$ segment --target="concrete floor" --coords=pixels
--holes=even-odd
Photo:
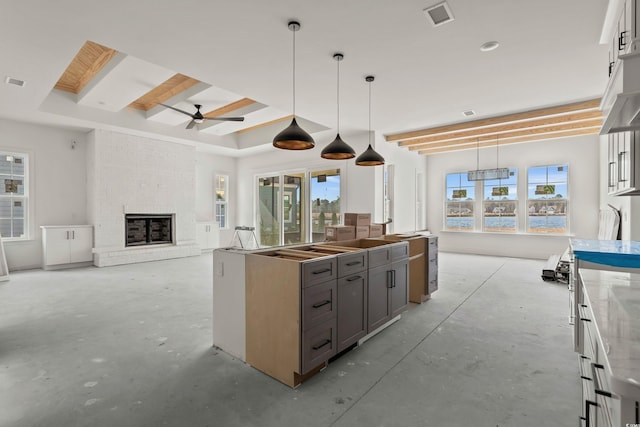
[[[425,304],[413,307],[400,321],[336,361],[296,389],[291,389],[211,346],[211,254],[184,259],[102,268],[86,268],[49,272],[38,270],[11,273],[10,282],[0,283],[0,426],[17,426],[110,426],[453,426],[576,426],[580,409],[579,378],[576,355],[572,351],[572,335],[568,320],[568,292],[566,286],[540,280],[543,261],[440,253],[440,290]]]

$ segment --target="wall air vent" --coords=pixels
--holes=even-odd
[[[22,80],[10,77],[6,77],[5,82],[5,83],[14,85],[22,87],[25,86],[26,82]]]
[[[445,1],[436,5],[427,8],[423,10],[425,14],[429,19],[433,26],[436,27],[446,23],[455,20],[448,5]]]

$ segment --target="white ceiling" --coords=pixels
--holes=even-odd
[[[296,114],[319,125],[313,129],[336,128],[336,63],[332,57],[335,52],[345,53],[340,65],[341,133],[368,129],[368,85],[363,78],[369,74],[377,76],[373,86],[373,129],[388,134],[600,97],[607,83],[607,47],[598,43],[607,7],[607,0],[448,0],[455,21],[434,28],[421,11],[440,1],[424,0],[385,1],[357,0],[225,0],[150,0],[93,2],[84,0],[4,0],[0,14],[0,117],[84,129],[101,127],[182,142],[189,141],[215,152],[238,156],[254,152],[226,133],[236,129],[231,122],[200,131],[167,125],[186,122],[178,113],[157,111],[148,119],[142,111],[108,111],[91,106],[98,98],[79,103],[64,93],[51,96],[52,88],[85,41],[90,40],[128,55],[130,68],[136,70],[136,64],[148,63],[168,72],[155,72],[157,81],[179,72],[225,91],[224,102],[246,97],[270,107],[252,121],[269,120],[292,112],[292,34],[286,26],[290,19],[300,20],[302,29],[296,33]],[[102,94],[122,103],[121,95],[105,81]],[[499,49],[481,53],[479,45],[492,40],[500,41]],[[3,83],[8,76],[27,81],[23,88]],[[319,147],[334,139],[325,132],[316,137]],[[466,119],[461,112],[474,109],[478,116]],[[267,146],[272,142],[263,134],[258,142]],[[189,104],[182,102],[177,108],[188,109]]]

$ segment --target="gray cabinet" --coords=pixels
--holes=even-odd
[[[337,328],[337,351],[339,352],[354,344],[360,339],[366,335],[367,329],[367,297],[368,281],[366,269],[362,268],[361,271],[346,275],[338,279],[337,288],[338,301]],[[366,260],[366,252],[363,253]]]
[[[369,249],[369,267],[367,301],[367,333],[370,333],[408,308],[408,242],[399,242],[392,244]]]
[[[301,374],[305,374],[325,362],[337,352],[337,283],[336,279],[337,273],[337,264],[335,258],[313,260],[303,264],[302,273],[302,301],[301,305],[302,311],[301,356]]]
[[[624,132],[613,133],[608,135],[608,191],[609,195],[635,195],[640,194],[640,131],[628,131]]]

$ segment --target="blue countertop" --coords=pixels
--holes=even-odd
[[[640,242],[634,241],[606,240],[598,240],[570,239],[571,249],[574,255],[581,260],[585,261],[614,267],[635,268],[640,268]]]

